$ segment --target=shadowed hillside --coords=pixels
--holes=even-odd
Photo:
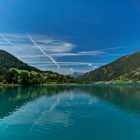
[[[138,80],[140,79],[136,79],[132,76],[135,75],[134,73],[138,71],[140,67],[140,52],[137,52],[137,53],[130,55],[129,55],[122,57],[119,59],[107,65],[101,67],[84,75],[80,77],[80,80],[88,81],[92,82],[105,81],[120,80],[119,79],[123,80],[128,79],[126,80],[130,80],[132,79],[137,81]],[[123,79],[124,76],[122,75],[125,75],[125,79]],[[137,70],[137,71],[134,70],[138,69]],[[122,77],[122,78],[119,77],[123,76]],[[128,78],[126,77],[129,76]],[[133,73],[132,72],[133,70]]]

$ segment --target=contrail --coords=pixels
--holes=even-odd
[[[47,54],[46,53],[36,42],[36,40],[35,42],[31,35],[28,35],[28,36],[30,40],[41,52],[53,62],[57,67],[58,68],[60,68],[59,64],[53,59],[54,58],[49,55]]]
[[[96,51],[102,51],[113,50],[125,48],[127,48],[127,46],[123,46],[119,47],[109,48],[98,50]]]
[[[116,47],[103,49],[93,50],[95,51],[89,51],[79,52],[79,54],[83,54],[86,55],[84,54],[88,55],[95,54],[99,53],[99,54],[103,52],[103,51],[114,50],[125,48],[127,48],[127,46],[122,46],[120,47]]]
[[[51,111],[56,108],[59,103],[60,103],[60,96],[58,94],[56,102],[53,104],[52,105],[49,109],[49,111]]]
[[[0,8],[10,17],[14,20],[15,20],[15,16],[12,14],[11,13],[1,2],[0,4]]]
[[[0,35],[3,40],[6,41],[9,45],[16,46],[14,44],[5,37],[2,35]]]

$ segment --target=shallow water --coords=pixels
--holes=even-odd
[[[140,140],[140,87],[129,87],[125,86],[111,87],[99,86],[101,87],[91,86],[50,86],[46,87],[34,86],[32,87],[18,87],[0,88],[0,140],[12,140],[10,139],[19,140],[34,140],[38,139],[45,140],[70,140],[74,139],[85,140],[133,140]]]

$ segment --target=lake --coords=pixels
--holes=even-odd
[[[0,88],[0,140],[12,140],[10,139],[19,140],[61,140],[133,140],[140,140],[140,87],[134,86],[91,86],[93,85],[85,86],[76,86],[42,86],[8,87]]]

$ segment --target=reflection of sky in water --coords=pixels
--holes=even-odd
[[[0,120],[0,136],[5,134],[6,135],[21,135],[34,132],[35,131],[41,131],[41,133],[45,132],[46,131],[54,131],[57,127],[64,128],[74,124],[74,119],[72,118],[82,118],[87,117],[91,115],[94,115],[95,112],[85,111],[86,108],[89,109],[94,106],[95,103],[97,103],[97,99],[89,95],[81,94],[75,94],[71,92],[68,93],[70,94],[60,94],[55,96],[49,97],[45,96],[41,97],[38,99],[31,102],[26,103],[25,105],[18,109],[14,112]],[[16,132],[19,131],[19,133]]]
[[[125,140],[123,139],[132,140],[138,140],[140,137],[140,126],[139,99],[140,101],[139,87],[93,87],[89,86],[61,87],[52,86],[44,87],[35,87],[28,87],[2,88],[0,91],[1,94],[0,99],[1,106],[0,110],[1,114],[0,125],[0,140],[8,140],[12,139],[19,140],[40,140],[70,140],[74,139],[87,140]]]

